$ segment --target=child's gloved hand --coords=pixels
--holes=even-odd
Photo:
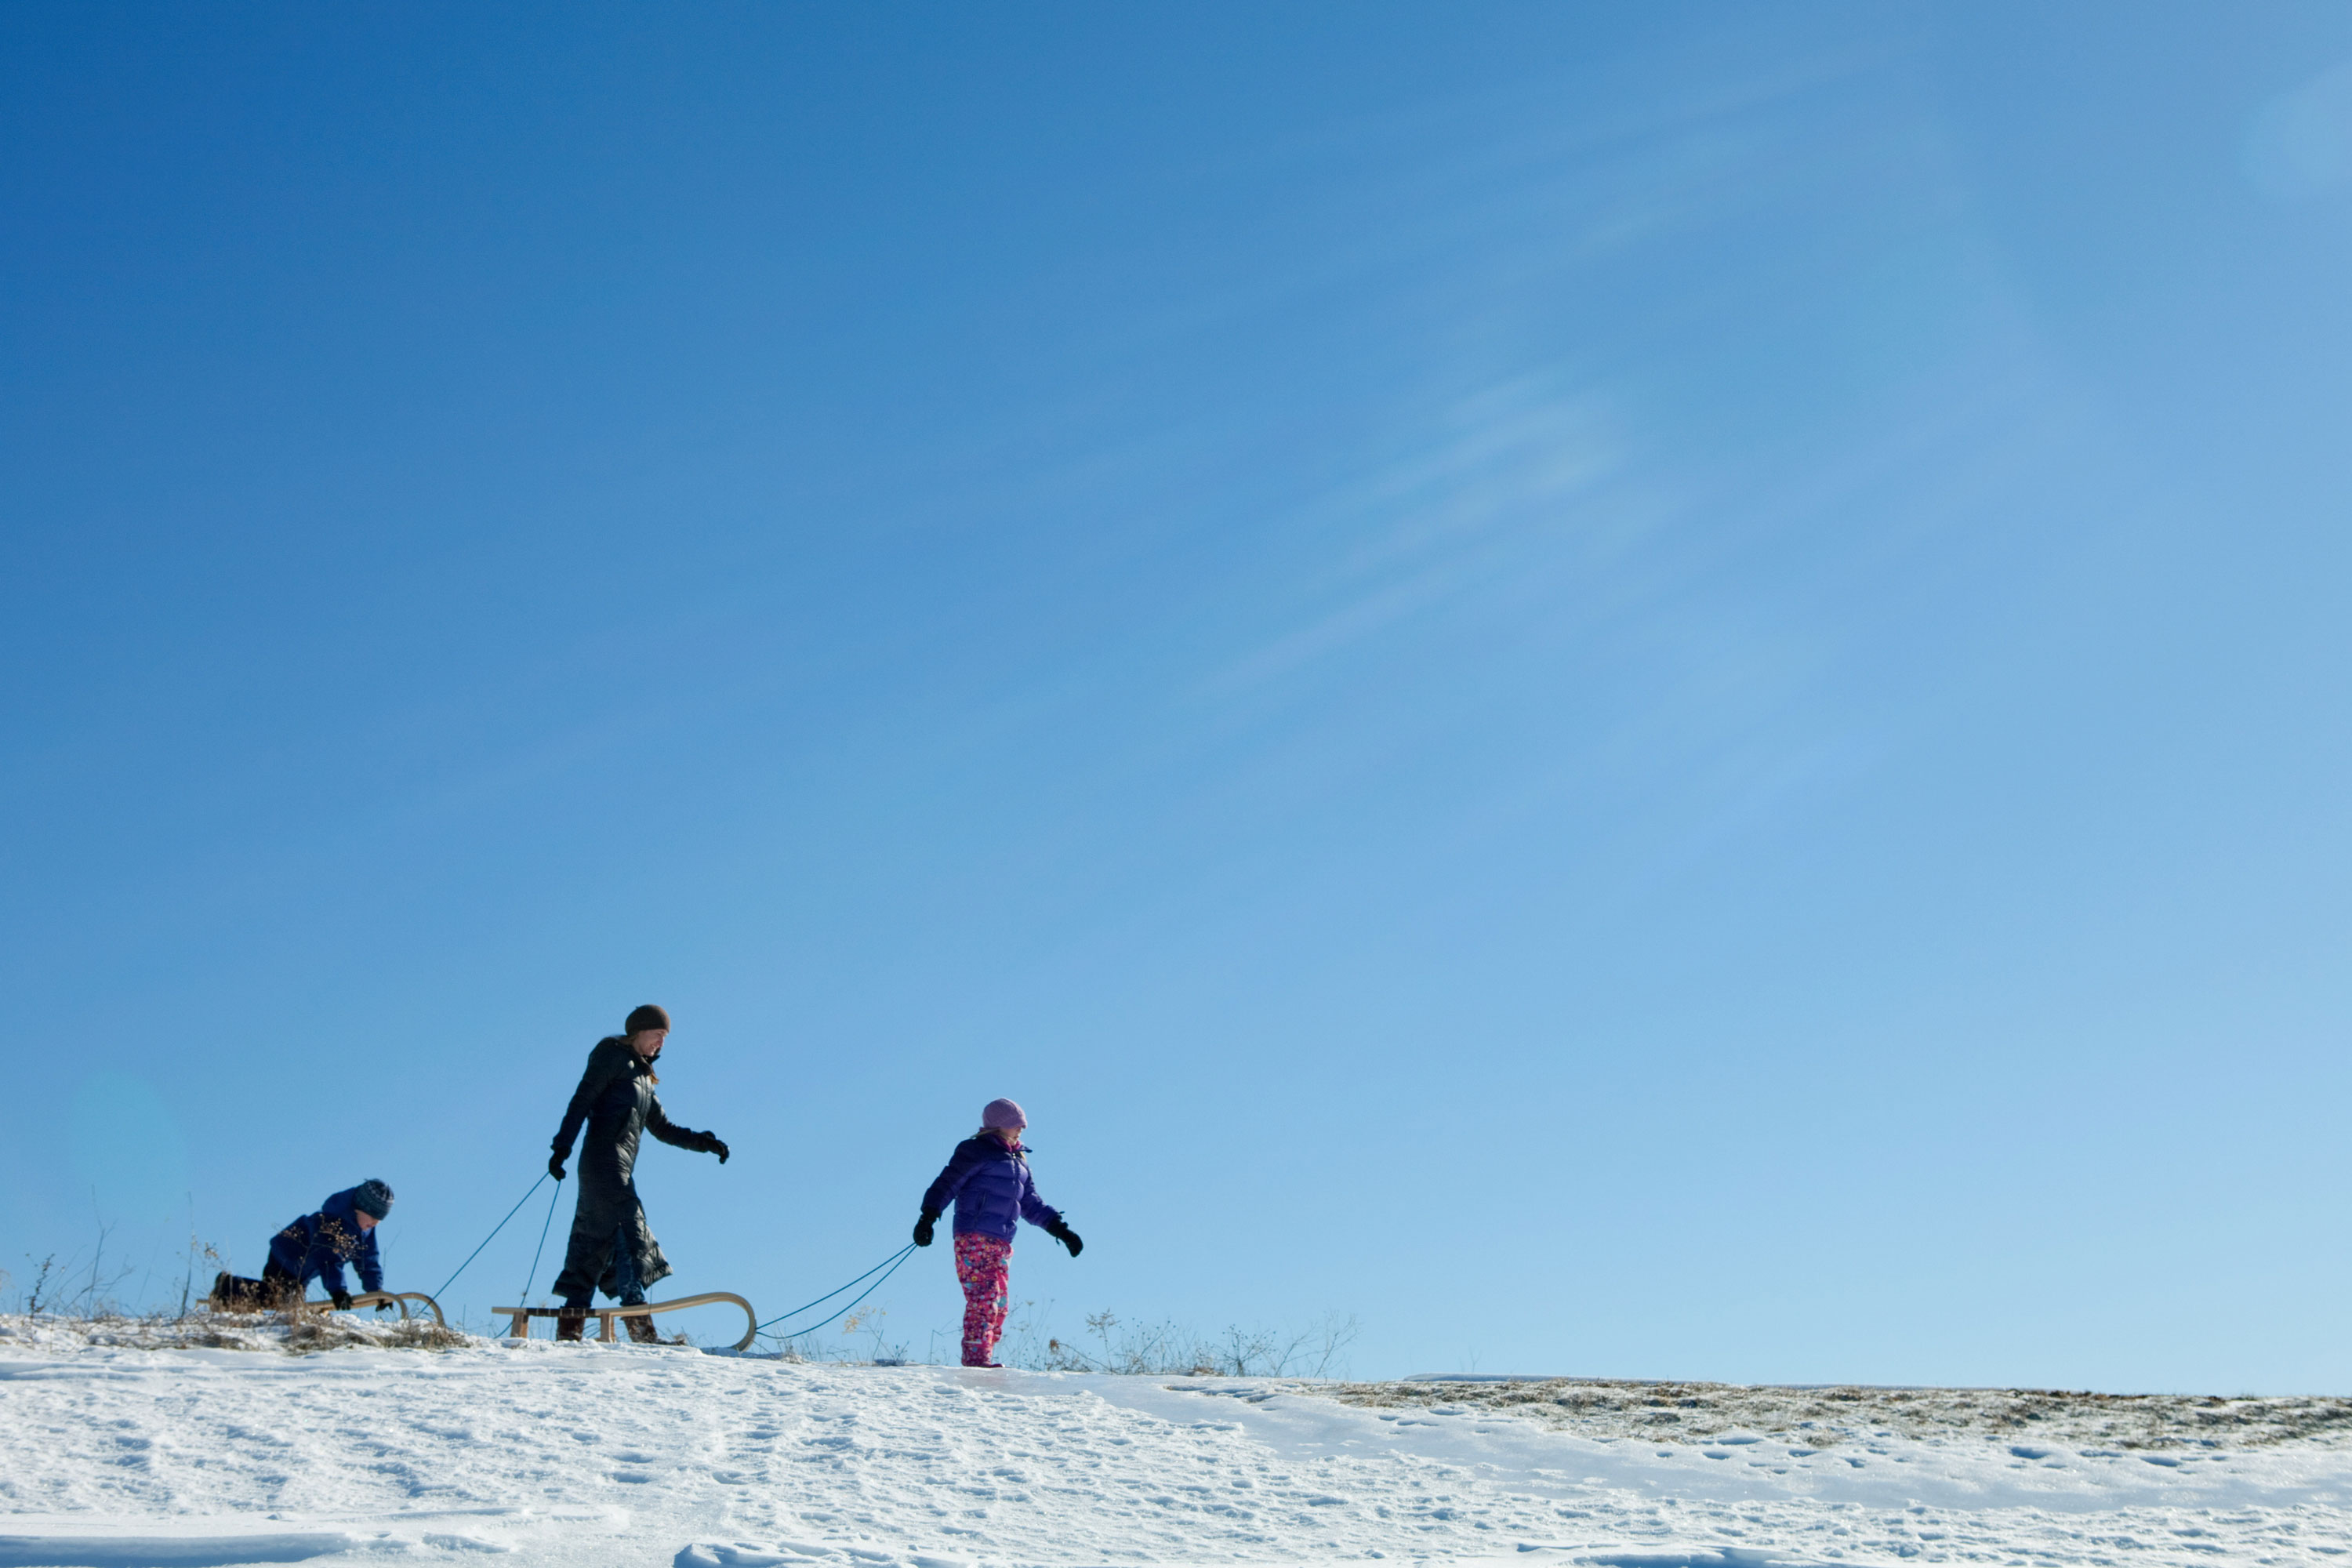
[[[929,1247],[934,1239],[934,1226],[939,1215],[938,1211],[926,1209],[921,1212],[912,1234],[912,1238],[917,1247]]]
[[[548,1167],[549,1173],[560,1183],[566,1178],[565,1157],[564,1152],[559,1152],[551,1154]]]
[[[352,1304],[352,1298],[348,1291],[340,1289],[331,1291],[331,1300],[335,1310],[349,1310]]]
[[[1053,1224],[1045,1227],[1047,1234],[1064,1244],[1074,1258],[1083,1250],[1083,1243],[1078,1235],[1057,1218]]]

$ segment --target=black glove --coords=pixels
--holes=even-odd
[[[918,1247],[929,1247],[934,1239],[934,1226],[940,1211],[923,1209],[914,1228],[912,1239]]]
[[[352,1304],[352,1298],[347,1290],[337,1289],[330,1291],[331,1300],[335,1310],[350,1310]]]
[[[727,1162],[730,1152],[729,1145],[714,1134],[705,1134],[705,1152],[715,1154],[722,1165]]]
[[[567,1151],[558,1150],[551,1154],[548,1166],[549,1173],[560,1183],[565,1179],[567,1173],[565,1164]]]
[[[394,1310],[395,1303],[388,1300],[380,1300],[374,1305],[375,1311],[380,1315],[390,1311]]]
[[[1047,1235],[1064,1243],[1074,1258],[1083,1250],[1083,1243],[1078,1235],[1057,1218],[1054,1223],[1045,1227]]]

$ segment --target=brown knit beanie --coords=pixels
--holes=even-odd
[[[648,1004],[635,1007],[627,1015],[624,1033],[631,1037],[650,1030],[668,1030],[671,1026],[669,1016],[662,1007]]]

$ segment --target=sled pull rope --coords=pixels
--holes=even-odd
[[[521,1207],[550,1177],[542,1173],[533,1185],[484,1239],[440,1288],[432,1294],[436,1298],[446,1291],[457,1278],[462,1273]]]
[[[812,1327],[795,1331],[801,1333],[813,1333],[845,1316],[887,1280],[890,1275],[911,1256],[915,1248],[911,1244],[892,1260],[887,1269],[865,1291],[826,1320]]]
[[[813,1327],[771,1337],[789,1338],[795,1334],[813,1332],[843,1316],[877,1289],[918,1248],[910,1242],[907,1247],[843,1286],[811,1301],[761,1323],[755,1331],[765,1331],[773,1323],[782,1321],[842,1294],[878,1273],[883,1277],[833,1316]]]
[[[551,1203],[547,1219],[543,1221],[541,1237],[535,1250],[530,1271],[520,1299],[527,1303],[530,1293],[531,1284],[535,1281],[537,1266],[543,1252],[544,1243],[551,1225],[552,1215],[559,1203],[562,1178],[559,1177],[551,1196]]]

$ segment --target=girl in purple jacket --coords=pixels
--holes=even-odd
[[[912,1240],[925,1247],[934,1239],[934,1225],[951,1199],[955,1208],[953,1230],[957,1274],[967,1300],[962,1342],[962,1365],[975,1367],[996,1367],[992,1358],[1009,1308],[1009,1259],[1017,1222],[1024,1217],[1066,1245],[1074,1258],[1082,1251],[1083,1241],[1037,1194],[1020,1138],[1026,1116],[1015,1101],[998,1098],[984,1107],[981,1131],[958,1145],[949,1163],[925,1194]]]

